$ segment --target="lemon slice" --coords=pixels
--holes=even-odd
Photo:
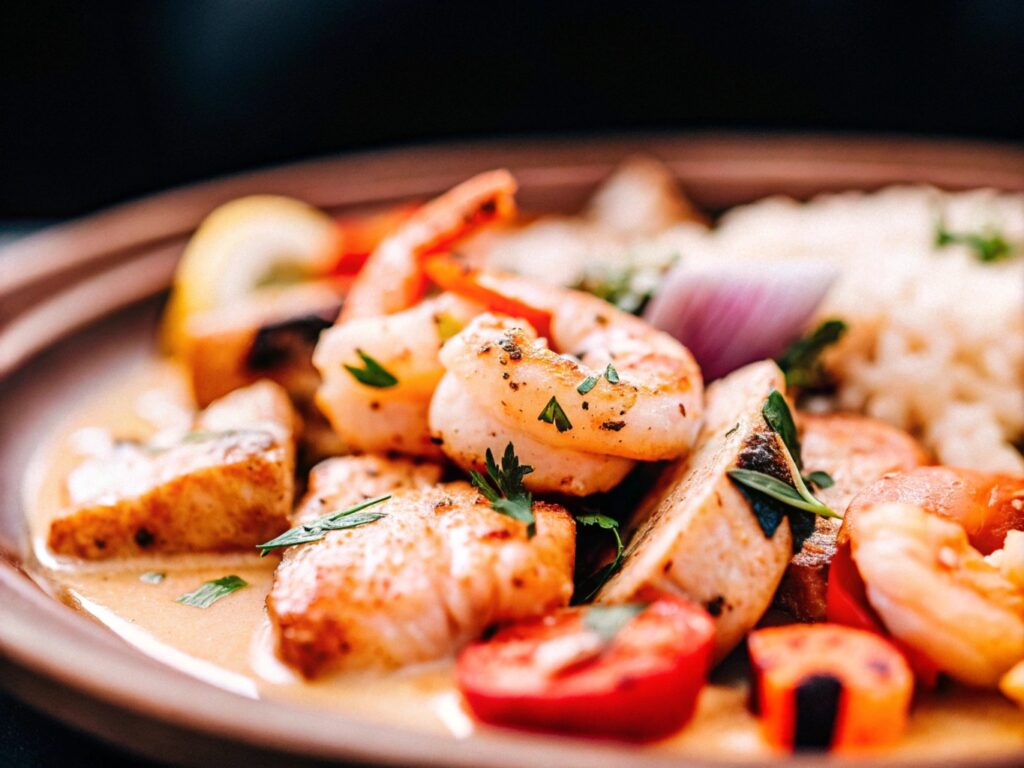
[[[298,200],[279,196],[250,196],[229,202],[216,209],[204,220],[187,245],[175,273],[171,297],[164,317],[162,336],[164,347],[173,353],[181,350],[188,318],[199,312],[226,305],[243,298],[262,287],[306,280],[330,272],[341,246],[341,234],[331,218],[321,211]]]

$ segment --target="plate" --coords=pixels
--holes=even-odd
[[[0,685],[53,716],[150,757],[191,765],[308,765],[335,762],[388,765],[464,766],[680,766],[681,756],[594,742],[489,731],[462,741],[305,709],[279,702],[246,698],[209,685],[152,660],[65,604],[42,583],[33,579],[20,490],[32,451],[74,406],[144,363],[154,352],[156,323],[162,298],[183,245],[204,215],[218,204],[254,192],[294,195],[334,213],[430,196],[479,171],[504,165],[517,175],[523,209],[575,211],[621,158],[640,151],[662,158],[697,204],[713,212],[776,193],[805,198],[824,191],[877,188],[899,182],[929,183],[952,190],[988,186],[1024,192],[1024,148],[973,143],[815,136],[642,135],[608,139],[491,142],[407,149],[326,159],[232,177],[154,196],[24,238],[0,252],[0,632]],[[985,757],[985,765],[1019,764],[1019,753]],[[825,758],[796,756],[788,761],[795,765],[817,763]]]

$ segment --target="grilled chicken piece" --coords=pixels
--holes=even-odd
[[[315,282],[279,289],[265,289],[235,303],[200,313],[188,321],[183,349],[183,359],[190,373],[195,399],[202,407],[233,390],[266,378],[281,384],[298,404],[311,403],[320,379],[311,363],[312,352],[322,330],[331,326],[340,309],[341,301],[337,292],[327,283]]]
[[[525,524],[496,512],[476,490],[463,481],[422,488],[401,490],[371,510],[386,513],[386,517],[360,527],[328,532],[323,540],[289,549],[276,573],[267,604],[280,657],[309,679],[330,670],[385,669],[442,658],[475,638],[493,624],[526,618],[566,605],[573,591],[572,577],[575,549],[575,522],[562,507],[535,501],[536,535],[528,539]]]
[[[293,497],[295,415],[285,392],[277,384],[262,382],[234,392],[213,404],[196,418],[194,430],[172,444],[118,443],[110,454],[89,459],[69,474],[67,488],[70,504],[49,525],[49,546],[55,553],[96,560],[150,552],[223,551],[254,546],[286,530]]]
[[[844,512],[852,498],[864,488],[889,473],[908,470],[928,463],[928,456],[912,437],[903,431],[872,418],[843,414],[817,415],[802,413],[797,416],[801,432],[803,462],[806,471],[827,471],[836,482],[832,487],[816,491],[816,496],[837,512]],[[834,554],[836,537],[842,520],[817,517],[814,531],[790,563],[775,599],[775,605],[802,621],[823,621],[825,617],[825,600],[829,565]]]
[[[774,363],[767,361],[751,364],[712,384],[706,392],[706,420],[691,457],[671,464],[638,510],[630,526],[633,532],[620,569],[597,595],[598,602],[617,603],[643,599],[654,590],[680,594],[704,605],[716,619],[715,657],[721,660],[766,612],[792,554],[790,524],[784,519],[770,536],[764,532],[748,499],[726,474],[739,466],[785,478],[781,461],[786,447],[761,415],[764,404],[772,389],[785,390],[784,376]]]
[[[437,485],[441,476],[441,467],[436,464],[411,459],[386,457],[376,454],[339,457],[326,460],[315,466],[310,473],[307,493],[296,510],[292,520],[297,524],[306,524],[334,511],[347,508],[365,500],[401,489],[422,489]]]

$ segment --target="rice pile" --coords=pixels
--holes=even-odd
[[[870,194],[850,193],[820,197],[806,204],[775,198],[730,211],[713,232],[696,232],[690,227],[667,231],[649,244],[657,251],[678,251],[684,259],[745,262],[826,261],[840,267],[841,275],[821,307],[821,317],[842,317],[850,326],[850,333],[827,355],[827,365],[841,383],[831,407],[864,413],[913,432],[942,464],[1024,473],[1024,458],[1012,443],[1024,436],[1024,253],[999,263],[981,263],[973,250],[960,244],[936,248],[936,222],[940,211],[949,232],[981,232],[996,229],[1019,249],[1024,241],[1024,195],[1001,194],[988,190],[946,194],[930,188],[897,187]]]

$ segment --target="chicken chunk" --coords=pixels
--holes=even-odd
[[[834,510],[842,513],[856,494],[888,473],[910,470],[928,463],[928,456],[912,437],[903,431],[872,418],[845,414],[816,415],[801,413],[797,419],[802,432],[802,455],[806,471],[826,471],[836,483],[830,488],[817,490],[815,495]],[[776,596],[775,605],[802,621],[822,621],[825,617],[825,601],[829,565],[835,552],[835,540],[841,523],[839,519],[818,517],[813,532],[790,563]]]
[[[397,491],[390,499],[372,508],[387,516],[360,527],[328,532],[322,540],[289,549],[276,573],[267,604],[280,657],[309,679],[330,670],[385,669],[442,658],[476,638],[490,625],[529,617],[566,605],[573,591],[572,575],[575,551],[575,522],[561,506],[535,502],[536,535],[529,539],[525,524],[496,512],[476,490],[463,481],[427,487]]]
[[[54,553],[90,559],[122,557],[148,552],[224,551],[254,546],[286,530],[293,497],[295,453],[294,448],[295,415],[284,391],[275,384],[263,381],[216,401],[196,418],[193,431],[170,443],[118,443],[109,454],[88,459],[70,474],[66,484],[70,504],[50,523],[48,543]]]
[[[670,465],[638,510],[629,528],[633,531],[620,569],[599,592],[597,602],[618,603],[645,599],[645,595],[660,591],[679,594],[704,605],[716,620],[715,657],[721,660],[745,635],[766,612],[792,554],[789,522],[784,518],[770,534],[762,526],[748,498],[726,474],[737,466],[779,476],[784,445],[762,416],[762,409],[773,388],[784,392],[784,376],[774,363],[766,361],[749,365],[714,383],[707,391],[705,423],[691,456]]]

